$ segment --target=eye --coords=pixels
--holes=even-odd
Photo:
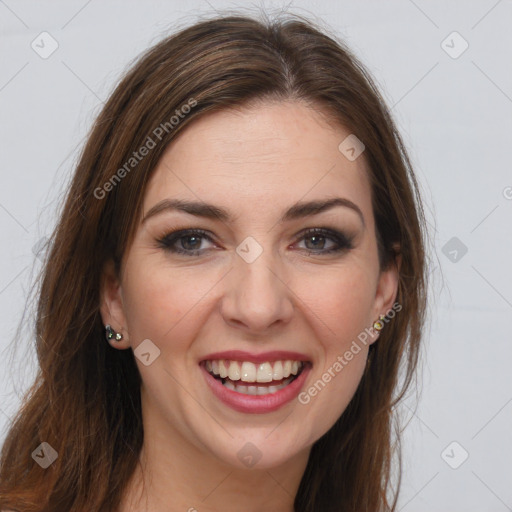
[[[353,248],[352,238],[347,236],[343,233],[335,230],[324,228],[312,228],[305,231],[300,239],[306,241],[306,246],[305,250],[310,254],[320,254],[320,255],[339,252]]]
[[[207,249],[203,245],[203,241],[207,240],[213,242],[212,238],[204,231],[199,229],[189,229],[185,230],[178,230],[169,233],[157,240],[158,246],[169,252],[188,255],[197,255]]]

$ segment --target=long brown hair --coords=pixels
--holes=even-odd
[[[113,261],[117,270],[137,228],[145,187],[164,150],[182,130],[205,113],[246,105],[252,100],[301,100],[363,141],[370,180],[381,268],[394,264],[397,244],[402,257],[397,301],[403,307],[371,347],[371,361],[351,402],[334,426],[314,444],[295,501],[296,512],[395,511],[400,478],[395,485],[392,476],[394,409],[415,377],[426,306],[426,226],[419,188],[402,140],[370,75],[339,39],[317,24],[292,14],[271,20],[236,14],[203,20],[162,40],[140,57],[125,74],[97,118],[82,151],[49,246],[39,285],[35,329],[38,373],[8,431],[0,458],[0,507],[27,512],[115,511],[137,464],[143,441],[140,394],[140,376],[131,350],[117,351],[106,342],[99,308],[102,271],[106,262]],[[46,470],[35,463],[31,453],[46,441],[59,455]],[[143,145],[150,149],[142,159],[131,160]]]

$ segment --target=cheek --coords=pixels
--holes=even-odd
[[[201,314],[202,306],[216,281],[215,276],[192,269],[185,269],[179,270],[166,268],[160,265],[145,269],[142,264],[138,265],[134,260],[133,265],[138,270],[127,275],[123,285],[124,309],[130,338],[134,346],[147,338],[155,342],[161,349],[170,348],[169,344],[172,339],[172,350],[179,349],[179,340],[188,338],[183,331],[198,327],[198,323],[190,320]]]
[[[308,315],[308,322],[314,326],[318,339],[323,346],[326,355],[331,351],[339,352],[369,326],[368,324],[374,297],[374,285],[370,280],[368,268],[361,265],[352,264],[327,272],[317,273],[306,278],[302,276],[296,283],[297,294],[303,304],[305,304],[304,313]]]

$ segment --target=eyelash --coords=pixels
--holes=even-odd
[[[308,237],[317,236],[323,237],[326,239],[330,239],[338,245],[332,249],[316,251],[304,249],[308,254],[323,255],[342,252],[353,248],[352,237],[347,236],[343,233],[338,231],[326,228],[309,228],[301,233],[301,238],[297,239],[300,241]],[[214,240],[209,236],[207,232],[201,229],[173,230],[157,240],[158,246],[168,252],[182,254],[188,256],[194,256],[199,255],[208,249],[185,250],[174,247],[174,244],[181,239],[194,236],[204,238],[214,243]]]

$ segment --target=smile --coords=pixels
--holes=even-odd
[[[208,388],[218,400],[227,406],[239,412],[257,414],[270,413],[277,410],[296,399],[305,384],[313,365],[308,355],[287,351],[270,351],[258,354],[237,350],[231,350],[208,355],[198,363]]]

